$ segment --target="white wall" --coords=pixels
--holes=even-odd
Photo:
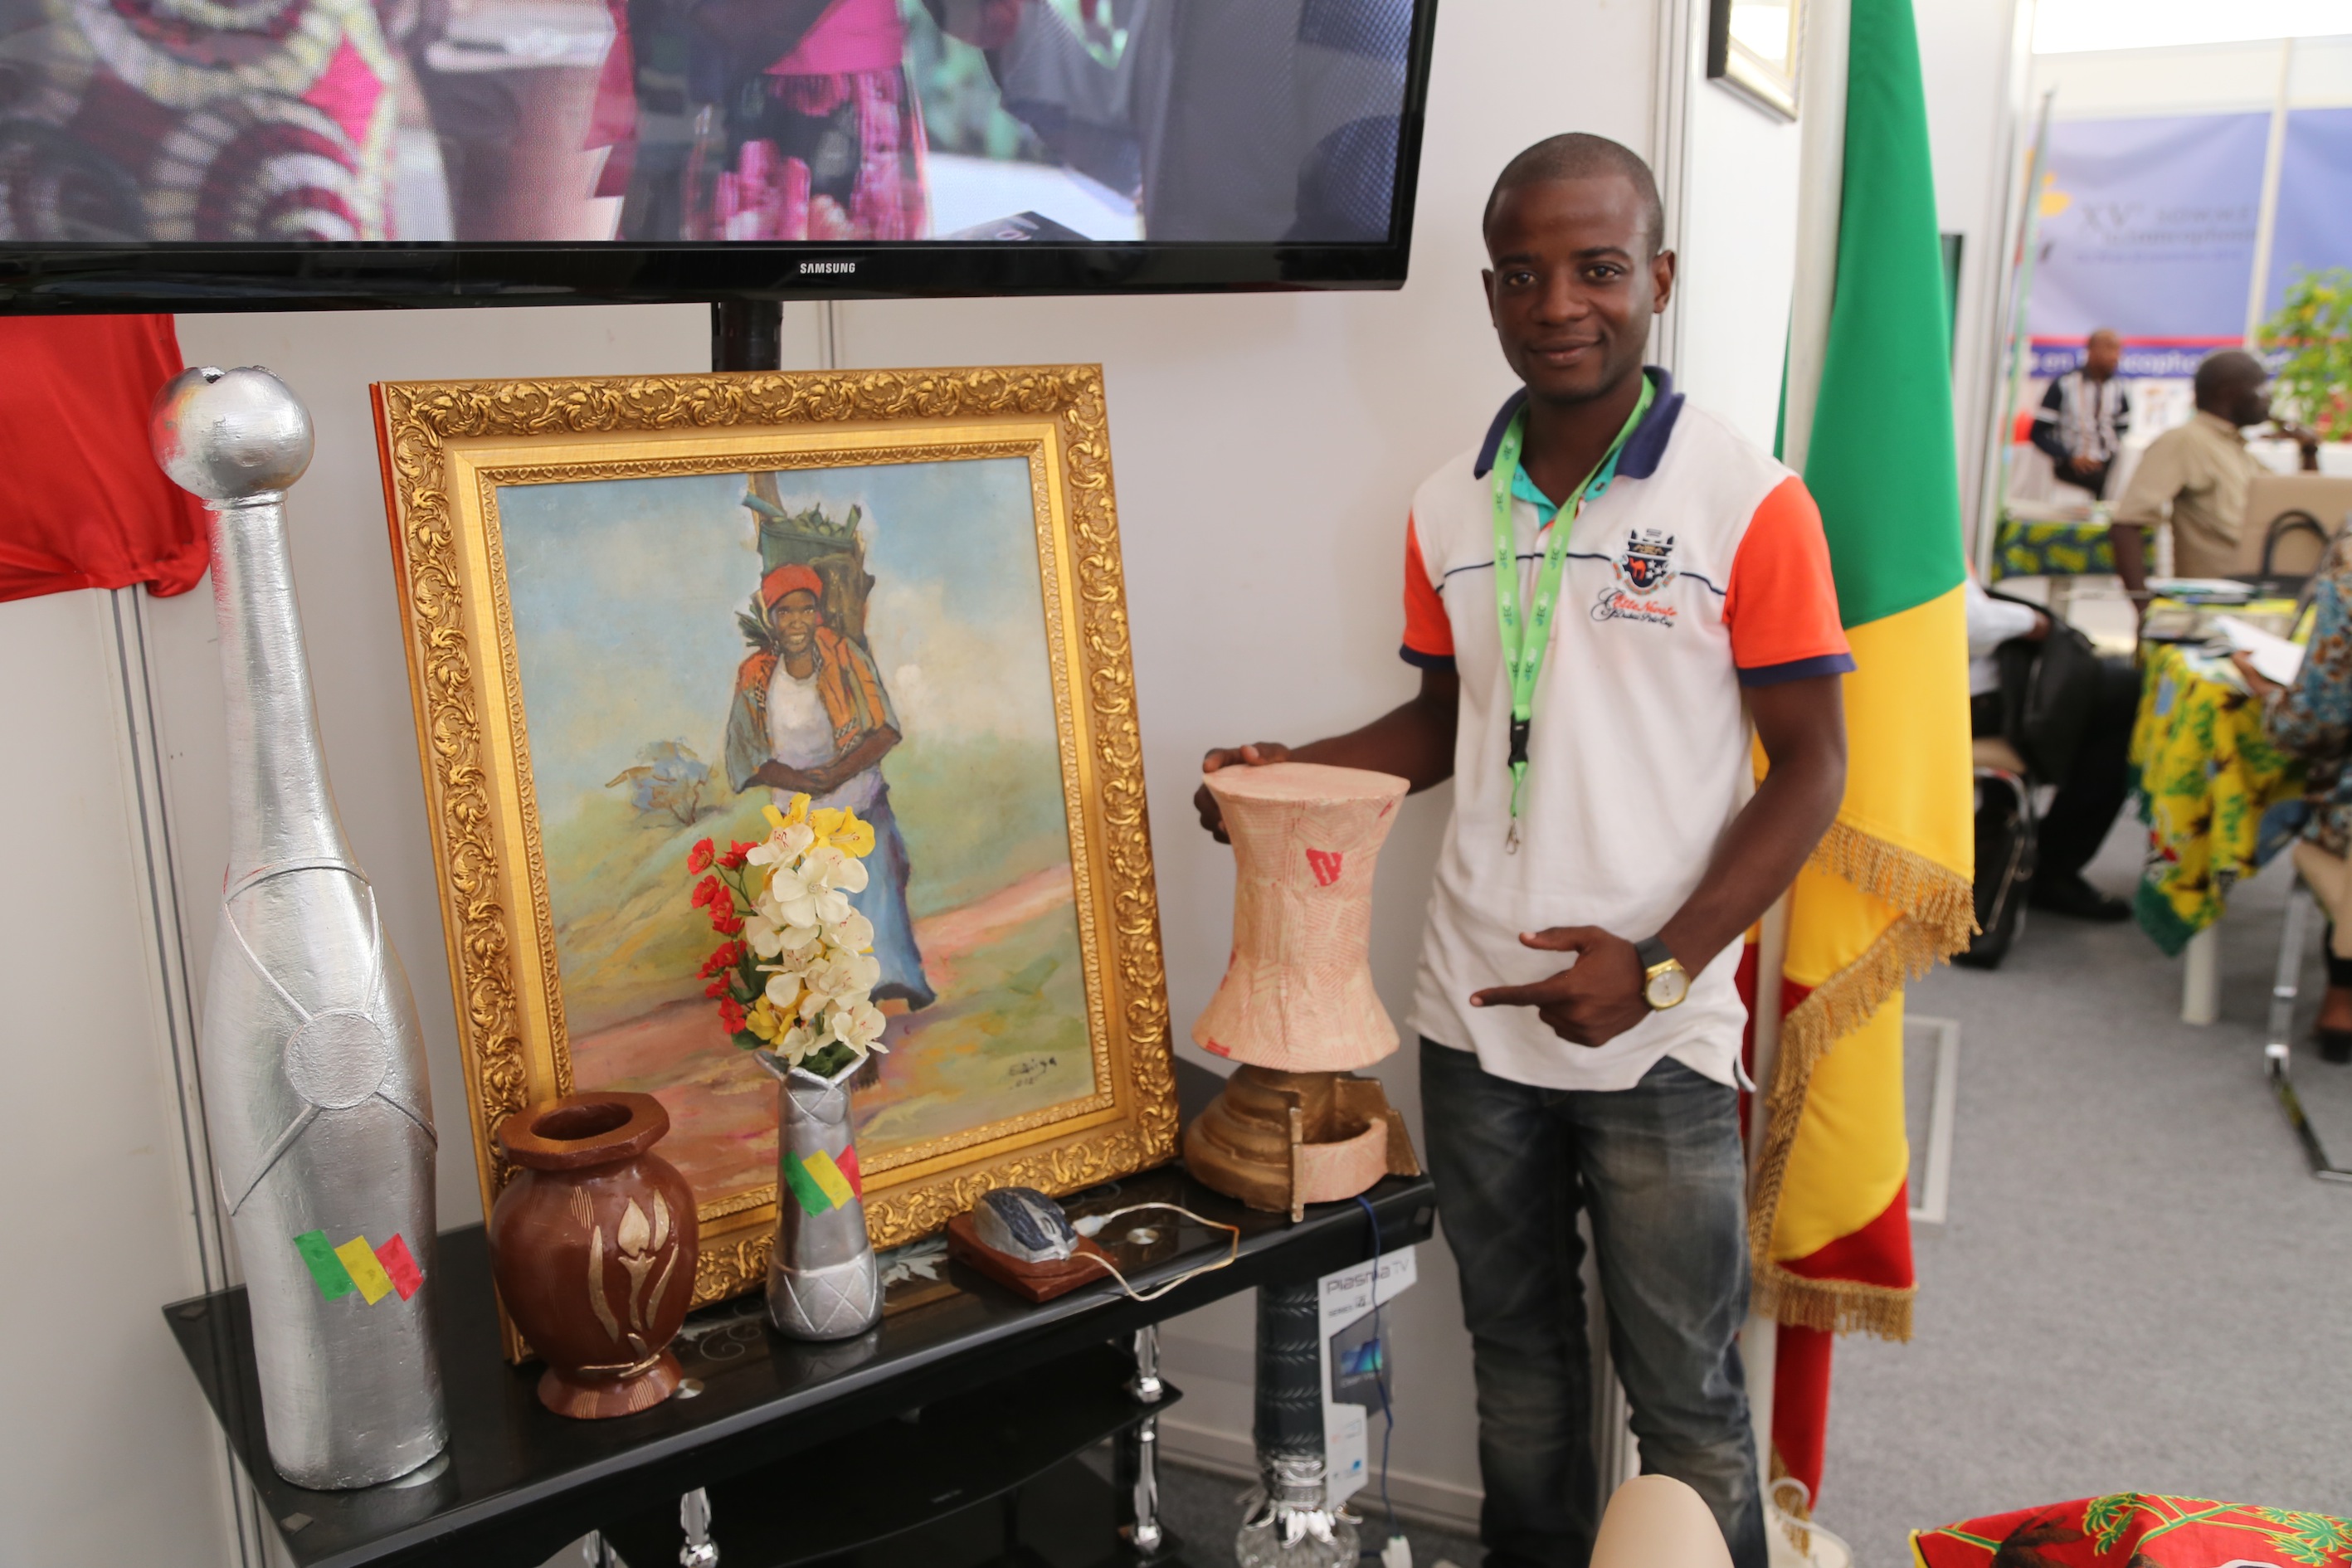
[[[2016,132],[2028,58],[2023,48],[2032,0],[1915,0],[1940,229],[1964,236],[1954,359],[1954,410],[1964,518],[1973,530],[1991,416],[2006,370],[2003,354],[2007,326],[1999,298],[2005,272],[2004,250],[2014,169],[2026,155],[2029,134]]]
[[[1716,82],[1691,92],[1685,229],[1679,240],[1681,312],[1677,375],[1682,388],[1731,420],[1748,437],[1769,451],[1774,442],[1796,262],[1797,189],[1801,148],[1800,127]],[[1706,6],[1697,6],[1702,46]]]
[[[2036,102],[2046,89],[2057,92],[2053,112],[2057,118],[2098,119],[2233,112],[2268,112],[2277,100],[2282,65],[2287,68],[2288,103],[2296,108],[2352,105],[2352,35],[2292,40],[2279,39],[2202,46],[2038,55],[2032,59],[2032,94]]]
[[[839,311],[841,362],[848,366],[1088,361],[1106,366],[1172,1007],[1181,1033],[1207,1000],[1228,948],[1232,860],[1193,827],[1189,800],[1202,750],[1236,740],[1308,737],[1368,718],[1412,690],[1413,673],[1398,660],[1401,535],[1409,491],[1433,467],[1473,444],[1510,384],[1477,300],[1477,213],[1494,173],[1520,146],[1560,129],[1591,129],[1645,149],[1652,137],[1655,0],[1483,0],[1441,12],[1411,281],[1401,292],[1192,298],[856,303]],[[292,550],[326,750],[345,823],[419,994],[442,1127],[441,1223],[478,1217],[427,834],[365,386],[378,379],[694,370],[707,363],[707,315],[698,306],[628,309],[186,317],[179,324],[190,363],[263,363],[286,376],[313,408],[320,454],[290,500]],[[1683,384],[1763,441],[1771,436],[1792,256],[1795,132],[1713,88],[1693,92]],[[1394,1309],[1399,1426],[1393,1453],[1399,1503],[1467,1518],[1477,1489],[1468,1362],[1450,1264],[1441,1245],[1424,1251],[1423,1283]],[[222,731],[210,605],[203,594],[151,605],[184,886],[215,887],[224,854]],[[1212,1458],[1245,1453],[1250,1312],[1244,1300],[1171,1328],[1171,1374],[1188,1389],[1169,1447]],[[1445,795],[1412,803],[1382,858],[1373,941],[1382,994],[1402,1017]],[[148,1396],[93,1402],[94,1420],[158,1446],[146,1484],[167,1498],[201,1491],[206,1428],[180,1369],[164,1357]],[[4,973],[14,1014],[75,1019],[90,962],[68,965],[93,924],[53,920],[19,892],[9,913],[49,946]],[[198,1561],[186,1545],[158,1557],[60,1467],[26,1501],[104,1562]],[[85,1271],[117,1242],[89,1227],[59,1232],[55,1268]],[[16,887],[46,887],[67,875],[62,849],[29,827],[10,830],[51,860]],[[786,322],[790,363],[814,363],[814,313],[797,309]],[[1386,1065],[1391,1096],[1418,1120],[1411,1052]],[[103,696],[86,681],[42,699],[86,718]],[[214,913],[199,892],[186,914],[192,949],[208,947]],[[185,1288],[156,1278],[126,1281],[127,1300],[152,1303]],[[182,1224],[169,1197],[142,1199],[142,1225]],[[33,1429],[14,1401],[0,1432],[22,1447]],[[94,1136],[64,1114],[49,1142]],[[153,1064],[124,1073],[152,1097]]]
[[[205,1289],[183,1142],[119,665],[113,595],[82,591],[0,604],[0,668],[10,672],[5,708],[10,765],[0,772],[0,1018],[10,1122],[0,1142],[5,1290],[0,1290],[0,1341],[14,1348],[0,1410],[0,1563],[172,1563],[207,1561],[230,1549],[226,1454],[161,1316],[162,1304]]]

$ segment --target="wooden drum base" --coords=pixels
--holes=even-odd
[[[1379,1081],[1339,1072],[1286,1072],[1246,1065],[1236,1068],[1217,1098],[1185,1131],[1184,1164],[1196,1180],[1254,1208],[1302,1217],[1306,1204],[1349,1199],[1372,1187],[1384,1174],[1415,1176],[1422,1173],[1400,1113],[1389,1106]]]

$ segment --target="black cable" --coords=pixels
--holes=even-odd
[[[1373,1269],[1370,1290],[1372,1302],[1373,1336],[1378,1356],[1374,1380],[1381,1397],[1384,1425],[1381,1472],[1381,1494],[1391,1540],[1401,1535],[1389,1490],[1390,1445],[1393,1431],[1393,1417],[1390,1396],[1385,1334],[1381,1316],[1379,1278],[1382,1250],[1380,1226],[1376,1211],[1368,1199],[1359,1194],[1354,1200],[1363,1208],[1370,1226],[1373,1247]],[[1362,1556],[1378,1557],[1382,1553],[1378,1550],[1359,1553]]]

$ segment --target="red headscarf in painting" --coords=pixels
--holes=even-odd
[[[822,578],[814,569],[804,564],[786,564],[773,569],[763,577],[760,585],[760,596],[763,605],[771,611],[792,591],[805,591],[822,601],[824,590]]]

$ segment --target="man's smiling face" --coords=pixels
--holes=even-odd
[[[1639,371],[1652,318],[1671,295],[1674,257],[1656,253],[1646,206],[1631,179],[1609,174],[1591,177],[1534,180],[1501,192],[1485,231],[1493,266],[1483,273],[1490,314],[1507,361],[1538,400],[1579,403],[1601,395]]]

